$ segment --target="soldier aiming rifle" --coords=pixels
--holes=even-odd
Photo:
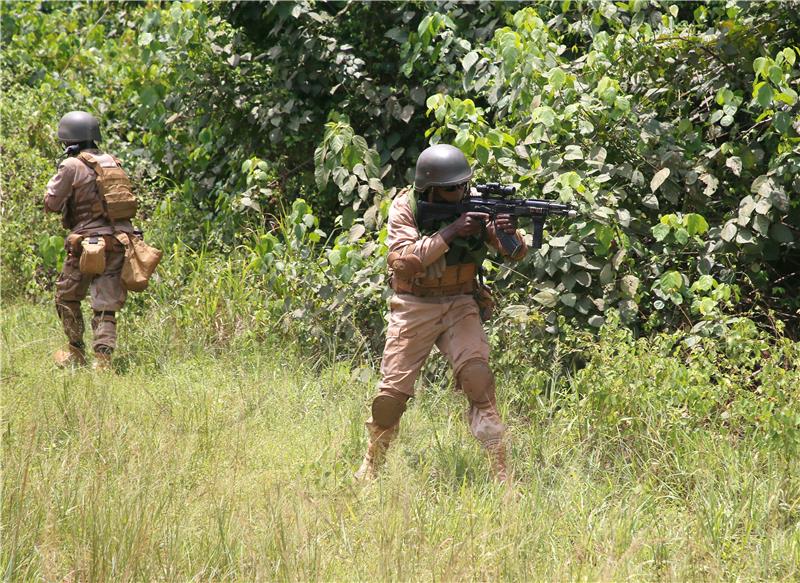
[[[368,448],[356,477],[365,481],[374,478],[387,450],[395,438],[408,400],[414,395],[415,379],[434,345],[445,355],[453,369],[457,390],[463,391],[469,402],[468,422],[471,431],[488,453],[495,477],[499,481],[507,480],[505,429],[497,410],[494,377],[489,367],[489,346],[481,322],[489,317],[493,304],[490,293],[478,280],[479,270],[490,246],[513,261],[521,260],[527,252],[525,241],[516,228],[517,216],[527,216],[540,225],[534,232],[535,241],[541,241],[541,223],[548,214],[571,214],[568,207],[545,201],[504,199],[515,192],[514,188],[492,184],[478,186],[479,196],[469,195],[473,170],[462,152],[454,146],[441,144],[430,147],[421,153],[416,164],[414,188],[400,193],[393,201],[389,214],[387,243],[391,286],[395,292],[390,301],[390,314],[381,368],[382,378],[366,424],[369,436]]]

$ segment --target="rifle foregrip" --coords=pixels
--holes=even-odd
[[[537,249],[541,248],[542,244],[544,220],[543,219],[539,220],[533,220],[533,235],[532,248]]]

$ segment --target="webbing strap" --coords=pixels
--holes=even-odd
[[[96,200],[91,202],[91,207],[93,214],[93,218],[104,216],[108,214],[105,209],[106,201],[100,192],[99,185],[95,187],[96,196]],[[82,151],[78,156],[79,159],[90,167],[98,176],[104,172],[99,169],[104,167],[95,155],[89,152]],[[107,217],[114,232],[117,232],[115,222],[111,217]],[[114,167],[119,167],[116,161],[112,158],[114,162]],[[77,204],[76,209],[77,212]]]
[[[116,323],[115,311],[104,311],[94,310],[94,318],[97,321],[103,321],[112,323]]]
[[[93,169],[98,165],[98,161],[96,157],[92,154],[88,152],[83,151],[78,155],[78,159],[79,159]]]
[[[105,168],[107,167],[109,168],[118,167],[119,165],[116,159],[112,156],[108,155],[112,162],[112,163],[108,165],[104,165],[98,156],[89,152],[83,151],[78,156],[83,162],[93,167],[98,166]]]

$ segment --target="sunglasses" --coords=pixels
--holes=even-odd
[[[454,185],[444,186],[441,187],[443,191],[450,192],[455,192],[461,190],[462,190],[467,186],[468,182],[462,182],[462,183]]]

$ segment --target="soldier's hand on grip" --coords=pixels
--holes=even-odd
[[[515,216],[508,214],[498,214],[495,219],[495,226],[498,231],[503,231],[509,234],[515,234],[517,226],[517,221]]]
[[[487,222],[490,218],[488,214],[479,212],[468,212],[463,214],[451,224],[459,237],[467,237],[481,234]]]

